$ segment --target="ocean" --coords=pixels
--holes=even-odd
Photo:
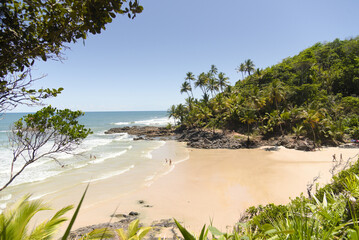
[[[54,198],[63,191],[80,185],[95,184],[96,182],[108,180],[115,177],[119,182],[118,187],[122,193],[127,193],[139,188],[151,185],[156,179],[172,170],[176,163],[188,159],[187,151],[168,153],[165,157],[161,154],[153,158],[153,152],[165,145],[165,141],[155,140],[147,141],[143,140],[134,141],[132,136],[125,133],[115,134],[103,134],[107,130],[114,127],[135,126],[165,126],[169,123],[173,124],[173,119],[168,119],[166,111],[145,111],[141,112],[87,112],[79,121],[94,132],[88,137],[70,154],[57,154],[56,158],[64,167],[50,158],[44,158],[28,166],[15,180],[12,184],[0,193],[0,209],[6,208],[7,204],[28,193],[32,194],[31,199],[38,199],[51,194]],[[2,187],[9,179],[12,150],[8,138],[12,123],[22,117],[23,113],[9,113],[2,116],[0,123],[0,183]],[[172,167],[166,166],[165,160],[168,156],[174,163]]]

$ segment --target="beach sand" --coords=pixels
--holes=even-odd
[[[157,179],[150,185],[124,195],[113,193],[115,179],[90,185],[89,193],[86,198],[74,228],[109,221],[111,216],[114,212],[127,214],[131,211],[140,212],[140,218],[143,223],[148,224],[155,220],[174,218],[184,223],[186,227],[195,232],[199,232],[203,224],[209,224],[211,220],[215,226],[223,231],[229,230],[236,222],[248,207],[266,203],[284,204],[288,203],[290,198],[294,198],[302,193],[306,194],[306,185],[311,182],[314,177],[320,174],[320,180],[322,184],[327,183],[331,177],[329,170],[333,165],[332,155],[336,154],[338,159],[341,152],[344,160],[354,156],[358,153],[359,149],[324,148],[320,151],[306,152],[281,148],[277,151],[266,151],[262,149],[245,149],[233,150],[217,149],[213,150],[193,149],[188,148],[190,158],[186,161],[168,167],[170,173]],[[153,153],[154,157],[160,157],[164,159],[177,148],[186,147],[181,143],[170,141],[164,146]],[[67,202],[77,203],[83,191],[83,185],[70,195],[66,201],[62,200],[62,205]],[[145,204],[139,204],[138,200],[143,200]],[[147,204],[153,207],[143,207]]]

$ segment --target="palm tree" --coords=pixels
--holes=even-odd
[[[180,89],[181,94],[185,92],[189,95],[187,96],[190,97],[189,92],[192,92],[192,88],[190,84],[188,84],[190,83],[186,81],[182,84],[181,89],[181,91]]]
[[[268,98],[271,103],[275,103],[276,109],[279,115],[279,113],[280,113],[278,104],[283,101],[285,98],[285,94],[286,92],[284,87],[280,81],[278,80],[273,80],[268,87]],[[279,124],[280,129],[283,136],[283,130],[281,124]]]
[[[207,86],[208,90],[212,93],[211,94],[213,98],[214,92],[215,92],[219,90],[219,86],[218,81],[214,78],[209,78],[208,83],[207,81]]]
[[[172,105],[170,108],[170,109],[167,110],[168,116],[169,118],[173,117],[174,121],[174,125],[176,125],[176,119],[178,119],[178,117],[176,113],[176,105]]]
[[[244,107],[241,109],[240,116],[240,121],[244,123],[247,123],[247,147],[249,147],[250,139],[249,140],[250,130],[250,124],[254,123],[256,120],[256,110],[252,108],[248,107]]]
[[[316,137],[315,130],[318,125],[322,119],[323,117],[322,113],[320,111],[313,109],[303,110],[303,115],[304,119],[303,123],[309,125],[311,129],[313,134],[314,146],[315,148],[316,146]]]
[[[249,74],[247,75],[251,75],[252,71],[253,73],[255,69],[255,66],[252,60],[251,59],[247,59],[247,61],[246,59],[244,63],[245,67],[245,71]]]
[[[207,91],[206,88],[208,80],[209,80],[207,74],[206,75],[203,71],[198,77],[196,82],[195,83],[195,88],[200,87],[200,88],[202,91],[204,95]]]
[[[212,77],[216,75],[217,75],[218,71],[217,67],[215,65],[211,65],[211,68],[209,72],[210,76],[212,76]]]
[[[196,80],[194,74],[191,72],[187,72],[185,80],[187,80],[190,85],[191,85],[191,81],[195,81]],[[190,91],[191,91],[192,98],[194,97],[193,95],[192,86]]]
[[[229,78],[227,77],[225,77],[225,73],[221,72],[218,75],[218,85],[221,90],[222,93],[223,91],[223,89],[227,87],[229,83],[228,79],[229,81]]]
[[[239,66],[236,68],[237,72],[241,72],[242,76],[242,79],[244,79],[244,73],[246,72],[246,68],[244,63],[241,63],[240,66]]]
[[[30,195],[26,195],[16,204],[11,209],[7,209],[2,213],[0,215],[0,225],[1,239],[52,239],[54,236],[60,224],[67,220],[63,215],[74,207],[68,206],[58,211],[50,220],[43,222],[36,227],[30,232],[28,232],[30,220],[32,220],[33,216],[39,212],[46,210],[50,210],[50,208],[40,200],[29,201]]]

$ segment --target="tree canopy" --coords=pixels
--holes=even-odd
[[[328,43],[318,43],[304,50],[295,56],[286,58],[280,63],[270,67],[255,70],[253,61],[248,59],[237,68],[237,72],[248,75],[243,79],[236,82],[234,86],[220,86],[224,78],[223,72],[217,75],[217,68],[212,65],[208,73],[200,73],[196,79],[192,80],[195,88],[200,87],[204,95],[200,98],[192,98],[191,104],[172,106],[170,113],[179,120],[181,125],[187,127],[196,127],[200,128],[207,127],[234,130],[241,133],[266,136],[295,135],[296,137],[303,136],[311,139],[318,145],[325,142],[331,144],[338,141],[359,139],[359,37],[351,39],[345,40],[338,39]],[[188,81],[188,90],[192,87]]]
[[[40,78],[32,78],[31,69],[36,60],[45,61],[52,59],[61,59],[61,55],[64,49],[69,47],[65,44],[75,43],[79,40],[85,40],[88,34],[98,34],[119,14],[127,14],[128,18],[133,18],[144,9],[136,0],[103,0],[99,1],[87,0],[78,1],[70,0],[34,0],[16,1],[2,0],[0,6],[0,114],[10,110],[20,104],[33,105],[42,104],[42,100],[51,97],[56,97],[64,89],[31,89],[31,84]],[[78,118],[84,114],[79,111],[61,110],[48,106],[33,114],[29,114],[15,123],[10,137],[13,153],[9,180],[0,190],[5,188],[30,164],[44,157],[54,158],[54,153],[70,152],[85,138],[92,132],[78,123]]]

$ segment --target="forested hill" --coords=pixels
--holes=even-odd
[[[244,79],[239,81],[233,86],[228,86],[228,78],[213,65],[209,71],[201,73],[196,77],[193,73],[188,72],[182,85],[181,93],[187,93],[188,97],[185,104],[173,105],[169,110],[169,115],[178,119],[182,127],[193,128],[229,129],[252,136],[269,137],[283,135],[291,135],[296,138],[305,137],[310,138],[318,145],[359,139],[359,37],[348,40],[341,40],[337,39],[328,43],[318,43],[295,56],[284,59],[281,63],[265,69],[255,69],[254,63],[249,59],[240,65],[237,69]],[[200,88],[203,94],[200,98],[196,98],[191,91],[195,88]]]

